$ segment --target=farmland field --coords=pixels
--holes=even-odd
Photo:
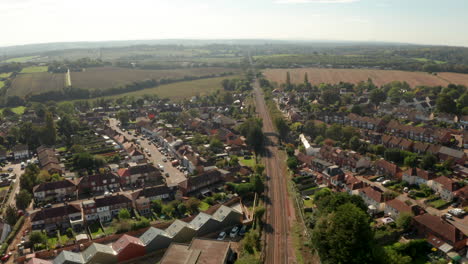
[[[0,89],[4,87],[4,85],[5,85],[3,81],[0,81]]]
[[[41,93],[49,91],[58,90],[62,89],[64,87],[65,79],[65,74],[61,73],[60,74],[56,74],[45,72],[37,72],[39,73],[22,74],[18,74],[14,79],[10,88],[8,89],[7,94],[9,96],[18,96],[23,97],[27,95]]]
[[[22,106],[18,106],[18,107],[11,108],[11,110],[15,113],[19,115],[22,115],[24,112],[26,108],[27,107]],[[3,111],[3,109],[0,109],[0,113],[4,112]]]
[[[235,71],[234,69],[222,68],[194,68],[186,69],[164,70],[144,70],[110,67],[102,67],[98,68],[89,68],[82,72],[71,72],[71,82],[74,87],[88,89],[107,89],[125,85],[137,81],[152,79],[158,80],[164,78],[181,78],[185,76],[202,76],[214,74],[218,74]]]
[[[25,56],[23,57],[17,57],[8,59],[3,62],[5,62],[9,63],[10,62],[21,62],[19,63],[27,62],[34,59],[38,58],[40,56]]]
[[[307,72],[309,81],[313,84],[328,83],[335,83],[344,82],[357,83],[371,78],[375,84],[380,85],[386,84],[395,81],[405,81],[413,87],[420,85],[435,86],[440,85],[445,86],[451,83],[468,85],[468,74],[448,73],[441,73],[437,76],[422,72],[414,72],[390,70],[351,69],[334,69],[312,68],[301,68],[299,69],[268,69],[263,71],[266,78],[277,83],[283,83],[286,78],[286,72],[290,72],[291,81],[295,83],[303,82],[305,73]]]
[[[11,72],[7,73],[0,73],[0,78],[6,78],[10,77],[11,73]]]
[[[112,98],[116,98],[126,96],[141,96],[146,94],[151,95],[157,95],[162,98],[168,98],[175,101],[180,100],[194,96],[199,95],[201,96],[209,94],[217,90],[222,88],[221,83],[222,80],[228,78],[235,78],[239,76],[224,76],[226,77],[210,78],[191,81],[179,82],[165,85],[161,85],[153,88],[144,89],[139,91],[131,92],[112,96]]]
[[[26,67],[22,69],[21,73],[32,73],[47,72],[48,68],[47,66],[33,66],[29,67]]]

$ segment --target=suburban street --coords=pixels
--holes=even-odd
[[[10,164],[3,169],[7,170],[9,168],[13,168],[13,172],[11,173],[14,173],[16,177],[15,178],[15,182],[11,184],[13,184],[12,192],[11,192],[9,198],[8,196],[7,204],[10,205],[15,206],[15,197],[19,192],[19,185],[20,177],[23,172],[23,170],[21,170],[21,166],[20,162],[18,163],[14,163]]]
[[[276,133],[268,110],[264,99],[264,95],[257,81],[254,85],[255,100],[257,113],[263,120],[263,131],[267,138],[263,159],[265,163],[267,178],[266,185],[267,189],[266,210],[266,225],[265,229],[266,235],[266,243],[264,263],[276,263],[280,264],[287,263],[295,263],[296,259],[292,245],[291,230],[291,226],[295,220],[294,208],[287,189],[287,173],[285,165],[285,157],[280,156],[282,153],[278,150]]]
[[[146,153],[144,153],[149,161],[151,161],[156,167],[159,163],[164,166],[164,170],[163,174],[168,173],[170,177],[164,177],[168,186],[173,186],[185,180],[186,176],[180,171],[175,167],[172,166],[170,159],[165,156],[158,150],[156,145],[152,143],[147,139],[141,141],[141,136],[137,138],[134,134],[130,135],[128,131],[122,131],[117,125],[118,121],[115,119],[109,119],[109,123],[112,128],[119,133],[125,135],[129,140],[136,139],[140,139],[140,145],[143,149],[143,153],[146,148],[152,156],[150,156]],[[162,160],[166,158],[168,160],[165,162]]]

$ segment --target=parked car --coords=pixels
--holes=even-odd
[[[163,162],[167,162],[167,158],[163,158],[162,160]]]
[[[221,232],[218,236],[217,240],[224,240],[225,239],[227,234],[225,233],[227,232],[222,231],[224,232]]]
[[[165,173],[165,177],[169,177],[170,176],[169,173]]]
[[[13,172],[14,169],[12,168],[8,168],[8,172]]]
[[[444,215],[444,216],[446,219],[453,220],[453,216],[451,214],[447,213],[445,214]]]
[[[8,261],[12,254],[12,252],[8,252],[10,253],[4,255],[1,257],[1,261],[4,262]]]
[[[243,225],[239,232],[240,237],[241,236],[244,236],[247,231],[247,226],[245,225]]]
[[[310,200],[310,197],[306,195],[302,197],[304,198],[302,199],[306,200]]]
[[[384,180],[382,183],[382,185],[386,186],[390,184],[392,182],[389,180]]]
[[[230,233],[230,237],[233,238],[235,238],[237,235],[239,231],[239,227],[238,226],[234,226],[231,231]]]
[[[380,177],[375,181],[380,182],[384,181],[384,177]]]

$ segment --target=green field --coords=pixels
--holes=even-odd
[[[21,73],[35,73],[46,72],[48,71],[48,67],[46,66],[31,66],[22,69]]]
[[[23,62],[27,62],[31,60],[40,57],[38,56],[26,56],[22,57],[17,57],[8,59],[3,62],[18,62],[22,63]]]
[[[255,167],[255,159],[256,158],[252,157],[249,159],[245,159],[242,157],[238,159],[240,160],[238,161],[242,164],[241,165],[253,168]]]
[[[416,58],[414,59],[420,62],[433,62],[437,64],[444,64],[447,62],[443,61],[435,60],[430,60],[426,58]]]
[[[221,83],[222,80],[232,78],[236,78],[239,76],[226,76],[224,77],[212,78],[196,80],[192,81],[180,82],[169,84],[127,93],[112,96],[109,98],[117,98],[127,96],[132,96],[136,97],[146,95],[157,95],[162,98],[168,98],[175,101],[179,101],[183,99],[190,98],[197,95],[202,96],[207,95],[213,92],[222,88]]]
[[[18,74],[12,81],[11,85],[7,92],[7,96],[17,96],[24,97],[28,95],[42,93],[50,91],[59,90],[63,89],[65,82],[65,74],[61,73],[36,72],[34,73],[22,74]]]
[[[7,73],[0,73],[0,78],[6,78],[10,77],[11,73],[11,72]]]
[[[3,81],[0,81],[0,89],[4,87],[4,85],[5,85]]]
[[[19,107],[11,108],[11,109],[13,112],[19,115],[22,115],[24,112],[26,108],[27,107],[21,106],[17,106]],[[3,109],[0,109],[0,113],[4,112],[3,111]]]

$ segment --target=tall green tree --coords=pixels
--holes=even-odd
[[[369,218],[367,214],[353,204],[348,203],[341,206],[334,212],[326,216],[321,217],[314,228],[312,235],[312,241],[319,254],[321,260],[323,264],[347,263],[351,264],[374,263],[374,258],[372,253],[373,241],[373,233],[369,225]]]
[[[56,139],[57,135],[55,124],[52,113],[51,112],[47,112],[45,118],[45,126],[43,132],[43,136],[42,141],[44,144],[52,146],[53,145],[56,143]]]

